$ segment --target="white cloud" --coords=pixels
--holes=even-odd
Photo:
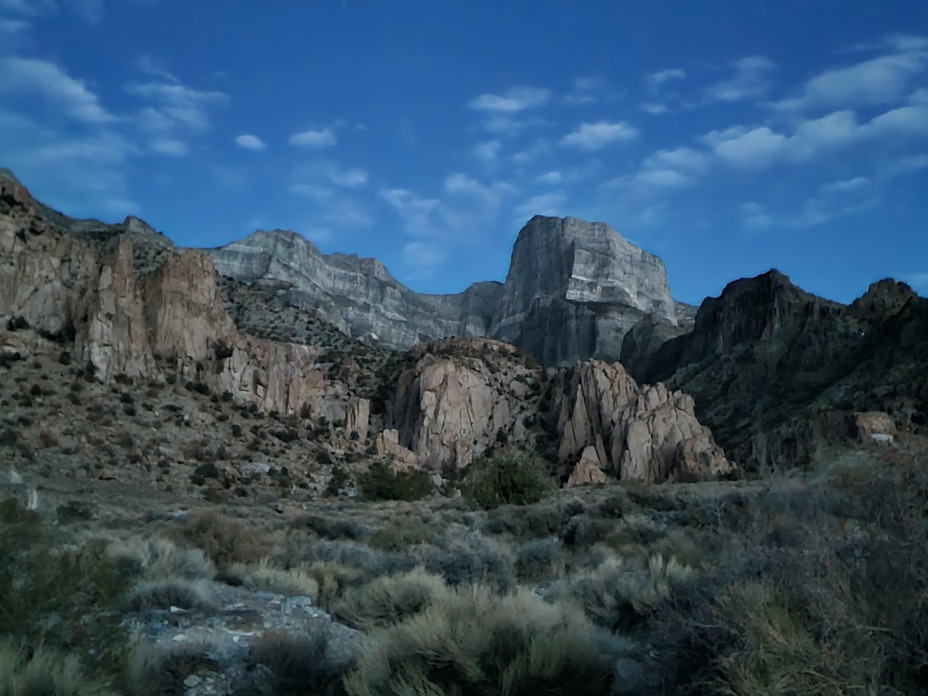
[[[562,183],[564,179],[564,176],[561,171],[554,170],[545,173],[537,177],[536,182],[548,184],[555,184]]]
[[[635,139],[638,135],[637,129],[624,122],[611,122],[601,121],[594,123],[583,123],[574,131],[564,136],[560,142],[562,146],[575,147],[593,152],[614,143]]]
[[[678,171],[669,169],[653,169],[638,172],[632,179],[631,183],[649,187],[668,189],[683,187],[691,183],[691,179]]]
[[[792,135],[775,132],[767,126],[750,129],[738,127],[706,134],[703,139],[720,159],[736,167],[759,170],[776,164],[805,162],[819,157],[827,152],[872,140],[891,140],[902,141],[916,137],[928,135],[928,106],[905,106],[885,112],[864,123],[859,122],[852,111],[838,111],[819,118],[801,121]]]
[[[920,88],[911,94],[908,100],[910,104],[917,105],[924,105],[928,104],[928,88]]]
[[[344,188],[358,188],[368,183],[369,175],[366,169],[359,167],[345,169],[333,160],[319,159],[299,166],[294,173],[296,181],[303,183],[333,185]]]
[[[494,160],[498,157],[501,147],[501,142],[498,140],[491,140],[479,144],[473,148],[473,155],[479,159],[486,161],[490,161]]]
[[[308,130],[291,135],[288,141],[291,145],[303,147],[330,147],[337,144],[337,138],[332,128],[326,128],[319,130]]]
[[[147,83],[130,83],[125,90],[130,94],[151,100],[157,106],[147,107],[146,112],[150,115],[153,110],[176,126],[184,127],[194,132],[201,132],[210,128],[209,108],[214,105],[221,105],[228,101],[227,95],[218,91],[193,89],[178,82],[151,82]]]
[[[855,178],[835,181],[825,185],[822,188],[822,192],[826,194],[843,194],[858,191],[869,186],[871,183],[870,179],[866,177],[853,177]]]
[[[402,251],[402,257],[404,264],[413,267],[416,276],[422,277],[430,275],[442,264],[446,261],[446,254],[436,243],[417,241],[404,244]]]
[[[799,97],[784,100],[775,104],[778,109],[792,111],[820,108],[848,107],[865,105],[869,106],[899,103],[909,91],[913,79],[924,71],[928,65],[928,53],[919,51],[881,56],[848,67],[824,71],[806,82]]]
[[[571,106],[587,106],[596,104],[605,99],[614,99],[619,95],[609,94],[609,85],[607,81],[601,78],[589,77],[581,77],[574,80],[571,92],[561,97],[560,101],[565,104]]]
[[[136,62],[138,68],[144,73],[156,76],[168,82],[172,83],[179,84],[180,80],[166,69],[161,61],[155,57],[147,54],[142,54],[137,57]]]
[[[56,7],[54,0],[0,0],[0,10],[11,13],[17,13],[32,16],[36,16],[49,11],[53,11]]]
[[[236,137],[235,142],[239,147],[258,152],[266,150],[266,145],[260,137],[250,134],[244,134]]]
[[[765,230],[771,227],[773,223],[773,219],[763,206],[755,202],[749,202],[742,205],[740,209],[742,217],[742,226],[746,231],[757,232]]]
[[[58,103],[69,116],[79,121],[96,124],[115,122],[117,118],[101,106],[99,97],[89,89],[83,81],[70,77],[56,63],[36,58],[2,57],[0,61],[0,94],[6,93],[19,94],[27,93],[39,94],[50,101]]]
[[[666,113],[670,110],[667,105],[659,103],[646,103],[641,105],[641,110],[649,114],[654,115],[658,115]]]
[[[188,153],[188,148],[185,143],[176,139],[166,138],[162,139],[153,140],[149,145],[152,150],[160,154],[176,157],[185,157]]]
[[[679,147],[673,150],[660,150],[646,158],[643,163],[643,168],[650,169],[670,168],[697,173],[703,171],[707,165],[707,156],[703,153],[699,152],[687,147]]]
[[[679,68],[672,68],[659,71],[649,74],[646,79],[649,86],[652,90],[657,90],[665,83],[672,80],[680,80],[685,78],[686,74],[684,70]]]
[[[395,188],[381,191],[380,195],[382,199],[392,206],[404,221],[407,231],[416,234],[434,234],[444,228],[445,207],[438,199],[422,197],[406,189]]]
[[[5,46],[8,50],[13,49],[28,45],[31,41],[30,31],[32,26],[30,22],[23,20],[10,19],[0,18],[0,46]]]
[[[485,93],[475,98],[468,103],[468,107],[475,110],[506,113],[515,113],[545,105],[551,98],[551,90],[527,86],[519,86],[511,89],[501,95]]]
[[[734,102],[763,97],[770,88],[769,74],[778,68],[774,62],[763,56],[750,56],[738,60],[734,66],[734,74],[730,79],[719,82],[707,87],[705,91],[708,98],[713,101]]]
[[[368,172],[362,168],[353,168],[348,170],[333,172],[328,173],[330,180],[337,185],[349,188],[356,188],[365,185],[368,180]]]
[[[556,191],[534,196],[529,198],[515,208],[515,212],[520,218],[529,219],[535,215],[554,216],[559,216],[563,215],[564,205],[567,199],[566,193],[562,191]]]
[[[884,167],[880,174],[880,178],[886,179],[890,179],[917,172],[928,167],[928,154],[915,155],[907,156],[889,165]]]

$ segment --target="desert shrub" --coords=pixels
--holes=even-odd
[[[234,564],[225,571],[224,578],[227,582],[232,579],[234,584],[255,591],[264,591],[287,596],[305,596],[315,601],[319,594],[319,583],[313,575],[305,569],[300,567],[283,569],[272,566],[266,559],[256,564]]]
[[[449,591],[443,579],[418,568],[405,573],[377,578],[365,585],[349,589],[332,607],[333,613],[340,621],[363,631],[394,624],[430,607],[435,600]]]
[[[307,566],[305,572],[316,581],[318,588],[317,602],[325,609],[329,609],[337,598],[350,587],[355,586],[362,582],[363,572],[355,568],[348,567],[333,561],[317,561]]]
[[[564,511],[558,505],[537,504],[532,506],[510,505],[502,505],[488,510],[486,520],[483,525],[483,530],[490,534],[499,534],[508,533],[517,541],[543,538],[553,535],[559,534],[565,521]]]
[[[89,501],[71,500],[58,506],[56,511],[58,522],[62,524],[66,524],[76,521],[87,521],[93,519],[97,513],[97,506],[93,503]]]
[[[302,696],[306,694],[317,696],[339,696],[345,693],[342,684],[342,676],[353,664],[340,664],[327,655],[328,638],[324,631],[296,634],[284,631],[267,631],[251,645],[250,659],[264,668],[255,685],[256,693],[278,696]]]
[[[125,611],[136,612],[147,611],[153,609],[168,609],[173,606],[188,610],[210,608],[215,604],[215,597],[210,584],[202,580],[194,580],[170,579],[151,582],[141,582],[135,585],[127,595],[123,607]]]
[[[424,566],[430,572],[442,576],[448,584],[453,586],[485,583],[501,591],[507,591],[513,587],[512,560],[507,548],[491,538],[484,537],[478,532],[466,529],[452,528],[448,533],[437,538],[433,544],[419,546],[411,552]]]
[[[362,538],[368,534],[368,527],[364,523],[354,519],[347,519],[315,514],[307,514],[295,519],[290,526],[294,529],[306,529],[314,533],[320,538],[333,540],[344,539],[356,540]]]
[[[217,564],[221,566],[231,563],[245,563],[256,562],[267,554],[268,546],[267,541],[258,534],[246,527],[242,522],[223,516],[211,511],[204,511],[196,514],[187,520],[178,528],[172,529],[172,534],[178,541],[200,549]]]
[[[381,462],[375,462],[370,466],[368,471],[358,476],[358,484],[362,498],[366,500],[392,500],[413,501],[421,499],[433,493],[433,487],[427,472],[419,470],[413,471],[394,471],[387,465]]]
[[[693,571],[674,559],[666,560],[659,555],[654,555],[644,565],[616,558],[609,558],[596,568],[589,571],[574,574],[551,590],[548,597],[554,601],[568,599],[576,601],[594,623],[611,631],[623,633],[642,626],[654,613],[661,601],[665,600],[674,590],[693,580]]]
[[[398,623],[372,632],[357,669],[345,678],[345,687],[351,696],[370,696],[389,693],[422,695],[455,693],[461,696],[552,694],[609,694],[613,657],[597,636],[595,630],[579,610],[568,605],[552,605],[526,590],[500,597],[483,587],[469,587],[449,592],[425,610]]]
[[[462,491],[464,495],[486,510],[505,504],[524,505],[539,502],[553,487],[553,481],[524,454],[509,450],[471,464],[463,480]]]
[[[854,490],[810,485],[785,496],[767,492],[747,507],[753,512],[734,527],[720,516],[718,524],[725,543],[700,581],[668,597],[659,608],[656,627],[676,661],[680,693],[830,695],[857,693],[890,694],[925,693],[928,683],[928,597],[923,590],[928,582],[928,547],[920,541],[928,535],[928,481],[923,473],[908,476],[886,465],[855,472],[867,481],[853,483]],[[770,535],[786,509],[806,531]]]
[[[126,589],[125,582],[108,556],[104,542],[95,539],[78,547],[58,548],[49,530],[43,526],[26,510],[16,513],[12,504],[6,504],[3,520],[16,519],[21,521],[0,523],[0,601],[0,634],[9,636],[31,649],[43,645],[51,650],[72,651],[77,645],[88,658],[88,666],[109,674],[119,671],[122,661],[123,646],[127,637],[115,610]]]
[[[419,518],[408,516],[401,516],[391,520],[371,537],[370,542],[372,547],[388,551],[402,551],[417,544],[428,543],[434,539],[436,534],[435,526]]]
[[[145,641],[135,646],[130,655],[124,681],[124,691],[131,696],[160,696],[186,693],[184,679],[211,662],[208,655],[218,647],[202,641],[173,642],[158,645]]]
[[[194,580],[199,579],[209,579],[215,576],[215,567],[201,549],[181,547],[165,537],[135,537],[124,540],[111,541],[107,548],[107,552],[121,574],[127,578],[143,577],[147,580],[159,580],[175,578]]]
[[[516,548],[515,571],[520,580],[536,580],[565,575],[567,563],[567,553],[561,541],[555,537],[550,537],[543,539],[538,539],[527,542]]]
[[[0,641],[0,696],[108,696],[116,694],[108,680],[91,677],[75,656],[56,653],[41,647],[32,651],[14,645],[13,641],[8,639]]]

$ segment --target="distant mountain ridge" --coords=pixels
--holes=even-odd
[[[587,358],[617,361],[625,333],[649,312],[674,325],[687,324],[693,309],[672,299],[663,261],[623,239],[608,225],[575,219],[535,216],[521,229],[512,252],[510,268],[505,283],[477,282],[459,294],[437,295],[415,293],[394,278],[380,261],[342,254],[325,255],[298,234],[289,231],[259,232],[209,252],[219,274],[245,284],[282,283],[279,293],[290,305],[316,312],[352,337],[375,340],[392,349],[406,349],[418,343],[450,336],[499,339],[514,344],[548,365],[566,365]]]

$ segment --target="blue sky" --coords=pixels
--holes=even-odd
[[[731,280],[777,267],[810,291],[847,302],[883,276],[901,278],[928,294],[928,4],[922,0],[700,0],[598,0],[282,0],[264,5],[236,0],[0,0],[0,166],[8,166],[43,200],[67,213],[113,221],[135,213],[182,245],[216,247],[259,229],[293,228],[326,250],[380,257],[398,278],[420,292],[455,292],[476,280],[504,278],[513,241],[525,220],[537,213],[601,220],[665,260],[677,299],[697,303]]]

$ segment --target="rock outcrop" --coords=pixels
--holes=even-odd
[[[635,378],[647,382],[661,381],[695,396],[697,414],[732,458],[751,468],[789,468],[807,463],[822,445],[856,439],[855,412],[882,412],[903,430],[920,430],[928,421],[928,356],[924,348],[928,339],[928,300],[919,297],[905,284],[887,280],[873,284],[865,294],[849,306],[826,300],[799,289],[782,273],[772,271],[757,277],[732,282],[719,297],[705,299],[698,312],[693,332],[669,339],[657,348],[645,341],[640,350],[633,338],[645,328],[635,328],[626,339],[623,359]]]
[[[502,297],[490,330],[494,337],[518,345],[545,364],[567,365],[585,357],[618,360],[625,333],[647,313],[653,313],[673,324],[677,323],[677,307],[671,295],[665,269],[661,260],[626,241],[607,225],[566,218],[535,216],[523,228],[516,241]]]
[[[242,283],[259,286],[276,285],[287,304],[317,313],[352,337],[374,340],[393,349],[407,349],[416,344],[444,337],[493,337],[516,345],[546,364],[566,365],[587,357],[618,360],[624,335],[644,314],[653,313],[671,325],[689,324],[693,308],[672,300],[664,266],[660,259],[630,244],[604,223],[536,216],[521,230],[513,250],[510,269],[504,285],[493,282],[475,283],[462,293],[450,295],[421,295],[400,284],[379,261],[338,254],[323,255],[309,242],[291,231],[257,232],[242,240],[209,252],[219,273]]]
[[[730,473],[734,468],[713,441],[711,433],[696,420],[692,396],[670,391],[662,385],[640,387],[619,364],[609,364],[599,361],[588,361],[558,373],[549,387],[552,395],[550,416],[559,435],[558,458],[563,462],[591,460],[592,455],[587,448],[593,447],[599,469],[621,480],[660,481],[682,474],[689,476],[716,477]]]
[[[626,242],[605,225],[535,217],[520,235],[505,288],[480,284],[461,296],[421,298],[398,284],[379,263],[340,256],[324,257],[297,235],[258,233],[247,246],[211,252],[173,249],[168,240],[133,217],[116,226],[73,220],[38,205],[18,182],[0,177],[0,347],[10,360],[30,352],[67,354],[98,380],[162,379],[259,409],[281,420],[299,417],[315,422],[314,433],[326,437],[328,451],[357,453],[372,434],[374,452],[401,467],[423,467],[436,472],[464,468],[499,445],[546,452],[573,470],[571,484],[600,482],[609,477],[654,481],[676,476],[724,475],[730,465],[715,449],[708,431],[695,421],[691,398],[660,386],[639,387],[619,365],[587,360],[570,369],[542,368],[513,345],[483,335],[491,332],[491,308],[500,333],[520,332],[517,340],[534,346],[553,363],[578,354],[617,351],[630,321],[651,312],[672,325],[680,309],[670,296],[661,262]],[[352,331],[382,332],[380,321],[416,346],[405,355],[387,359],[372,347],[335,349],[253,336],[242,331],[229,315],[213,262],[256,284],[272,276],[286,293],[301,293],[338,310]],[[424,333],[411,327],[428,316],[436,331],[478,335],[423,343]],[[577,340],[556,337],[553,325],[565,316],[569,336],[581,323],[590,330]],[[281,442],[297,438],[292,420],[273,431]],[[182,422],[205,428],[197,413],[187,413]],[[547,328],[535,340],[529,330],[535,320]],[[405,325],[399,316],[412,306]]]

